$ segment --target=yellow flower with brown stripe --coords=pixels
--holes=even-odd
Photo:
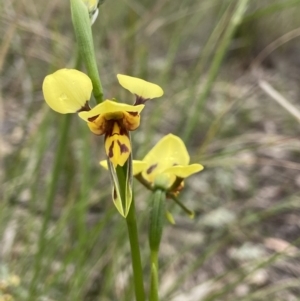
[[[172,134],[168,134],[161,139],[149,152],[142,161],[133,161],[133,170],[136,170],[135,176],[150,186],[157,186],[176,194],[183,188],[183,180],[188,177],[203,170],[204,167],[199,163],[189,164],[190,157],[183,141],[179,137]]]
[[[140,113],[143,109],[145,105],[139,105],[135,106],[119,103],[109,100],[105,100],[104,102],[98,105],[89,111],[81,112],[80,111],[79,116],[86,121],[91,131],[97,135],[105,135],[105,149],[108,157],[115,167],[118,165],[123,166],[127,160],[131,152],[131,147],[129,135],[129,131],[134,131],[140,125]]]
[[[136,100],[134,105],[130,105],[114,101],[108,99],[92,108],[88,105],[92,90],[92,83],[89,77],[80,71],[73,69],[61,69],[46,77],[43,84],[43,91],[46,102],[55,111],[63,114],[70,113],[78,113],[79,117],[86,121],[88,126],[93,133],[97,135],[104,135],[105,143],[105,149],[107,156],[115,167],[118,165],[123,166],[129,157],[131,152],[131,147],[129,131],[133,131],[139,127],[140,123],[140,114],[144,107],[145,102],[150,99],[162,96],[164,91],[157,85],[131,76],[118,74],[117,77],[121,86],[128,90],[136,96]]]

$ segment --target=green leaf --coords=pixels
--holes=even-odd
[[[151,251],[153,251],[158,252],[161,239],[163,230],[164,219],[165,211],[165,203],[166,193],[165,191],[160,189],[156,189],[153,194],[152,197],[150,216],[149,235],[149,242]]]
[[[117,174],[115,169],[112,163],[108,158],[107,161],[107,162],[111,179],[112,183],[112,198],[115,205],[120,214],[124,217],[126,217],[127,213],[126,215],[123,204],[121,195],[120,186]]]
[[[126,168],[125,190],[125,215],[126,217],[128,213],[132,202],[132,194],[133,178],[133,174],[132,153],[131,153],[126,164],[125,163],[124,168]],[[130,140],[130,135],[129,138]]]
[[[132,202],[133,195],[132,190],[133,177],[132,172],[132,155],[130,154],[129,158],[124,166],[117,166],[115,169],[112,163],[108,158],[107,163],[113,185],[112,196],[113,201],[119,212],[122,216],[126,218],[130,209]]]

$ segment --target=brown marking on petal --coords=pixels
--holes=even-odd
[[[130,115],[135,116],[136,116],[140,113],[137,112],[133,112],[127,111]]]
[[[117,198],[117,193],[115,187],[113,189],[113,197],[115,201]]]
[[[95,116],[90,117],[89,116],[88,121],[92,122],[97,119],[99,115],[97,115]]]
[[[173,166],[177,166],[179,164],[177,163],[173,163]]]
[[[128,132],[124,126],[121,120],[116,121],[117,120],[109,120],[107,121],[106,122],[106,134],[107,136],[122,135],[120,136],[126,135],[128,138]],[[114,125],[115,122],[119,125],[119,133],[113,133]]]
[[[130,151],[128,147],[124,144],[120,143],[120,142],[118,139],[117,142],[120,148],[120,152],[121,154],[125,153],[129,153]]]
[[[124,126],[123,127],[123,122],[122,124],[120,123],[119,122],[120,130],[120,135],[123,136],[125,135],[128,136],[128,132]]]
[[[87,100],[83,107],[82,107],[76,112],[78,113],[84,111],[90,111],[91,109],[89,105],[89,103]]]
[[[114,123],[114,121],[112,120],[107,121],[106,119],[106,136],[112,136],[113,129]]]
[[[135,94],[136,98],[136,100],[134,104],[134,106],[142,104],[145,104],[146,101],[150,99],[149,98],[147,99],[144,98]]]
[[[112,158],[114,154],[113,153],[114,141],[112,141],[112,143],[109,148],[108,157],[111,158]]]
[[[158,163],[151,165],[146,171],[147,174],[149,174],[157,167]]]

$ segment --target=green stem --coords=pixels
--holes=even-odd
[[[33,277],[30,284],[29,292],[27,301],[35,300],[36,295],[37,291],[37,284],[42,266],[42,261],[47,244],[46,232],[47,232],[49,221],[51,217],[53,206],[54,204],[55,194],[59,180],[59,177],[62,167],[63,158],[65,153],[65,147],[69,129],[70,127],[71,115],[65,115],[61,123],[59,134],[59,138],[57,150],[54,160],[52,171],[52,175],[50,183],[48,189],[46,197],[46,208],[43,222],[41,230],[39,236],[38,249],[37,253],[35,257]]]
[[[176,204],[180,206],[181,208],[182,209],[188,214],[191,219],[193,219],[195,215],[194,211],[191,210],[187,208],[184,204],[179,201],[177,197],[172,194],[169,194],[171,195],[167,195],[174,200]]]
[[[158,266],[158,251],[151,251],[151,264],[154,264],[157,268]]]
[[[158,269],[159,271],[158,262],[158,252],[156,251],[151,251],[151,277],[150,292],[149,301],[159,301],[158,288]]]
[[[134,196],[134,192],[132,195],[132,199],[129,211],[126,217],[125,216],[126,221],[129,239],[130,243],[133,274],[136,301],[145,301],[145,295],[143,279],[143,275],[139,243],[137,227],[136,218]],[[127,167],[128,169],[127,163],[122,167],[117,165],[116,171],[120,187],[121,199],[125,200],[127,185],[127,179],[126,181],[127,173]]]
[[[88,75],[91,79],[93,86],[93,93],[97,103],[103,102],[103,90],[101,82],[98,71],[94,48],[91,24],[87,7],[82,0],[70,0],[71,6],[72,21],[79,49],[80,54],[86,66]]]
[[[159,301],[158,288],[158,273],[159,269],[158,262],[158,256],[160,243],[163,231],[164,220],[165,210],[165,204],[166,192],[158,188],[157,187],[153,193],[152,199],[150,216],[149,233],[149,243],[151,251],[151,277],[150,292],[149,301]]]
[[[137,226],[136,221],[135,207],[134,196],[131,205],[126,220],[131,250],[131,255],[134,281],[136,301],[145,301],[145,296],[143,280],[143,274],[141,260],[139,245],[138,236]]]

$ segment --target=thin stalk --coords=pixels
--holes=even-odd
[[[173,199],[175,203],[180,206],[180,208],[188,214],[191,219],[193,219],[195,215],[194,211],[193,211],[189,209],[180,201],[179,200],[177,197],[172,194],[169,194],[171,195],[167,195],[172,198],[172,201]]]
[[[135,206],[134,197],[133,197],[129,212],[126,218],[126,223],[130,242],[133,273],[134,282],[135,286],[135,291],[136,301],[145,301],[145,294],[143,280],[143,275],[139,245],[138,234],[136,220]]]
[[[130,243],[132,264],[134,284],[135,293],[136,301],[145,301],[145,293],[143,279],[143,275],[139,243],[137,227],[136,218],[135,208],[134,193],[132,195],[132,200],[130,208],[128,213],[126,217],[126,222],[129,239]],[[127,175],[126,165],[122,167],[117,166],[116,171],[118,178],[120,186],[120,191],[122,199],[125,199],[126,191],[126,173]]]
[[[154,264],[158,269],[158,252],[156,251],[151,251],[151,264]]]
[[[46,234],[54,203],[55,194],[59,180],[59,176],[63,165],[62,163],[65,152],[65,146],[70,126],[71,115],[67,115],[62,118],[59,134],[59,138],[57,150],[54,160],[52,171],[52,175],[50,183],[48,189],[46,197],[46,208],[42,228],[39,235],[38,249],[37,253],[35,257],[33,277],[30,284],[29,292],[27,301],[35,300],[37,292],[37,284],[42,266],[42,261],[47,244]]]
[[[151,206],[149,228],[149,242],[151,253],[151,279],[149,301],[159,301],[158,288],[158,282],[159,284],[158,275],[159,268],[158,263],[158,256],[161,239],[163,231],[165,210],[165,204],[166,192],[160,189],[161,188],[156,188],[154,192],[153,191]]]
[[[158,269],[159,271],[158,262],[158,252],[156,251],[151,251],[151,275],[150,292],[149,301],[159,301],[158,288]]]

